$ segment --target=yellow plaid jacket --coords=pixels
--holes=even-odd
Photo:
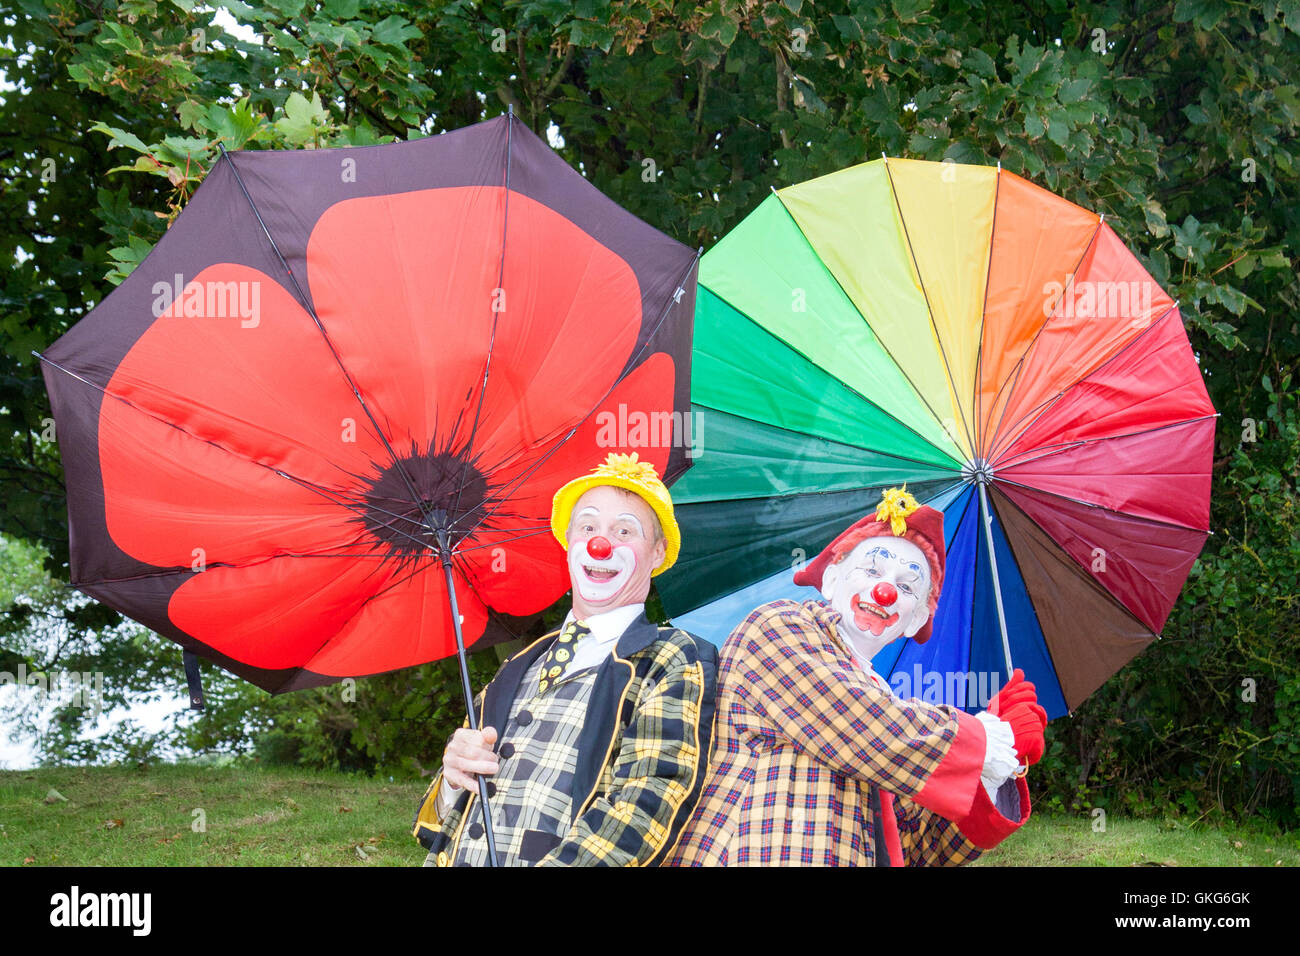
[[[856,664],[837,631],[838,613],[822,602],[778,601],[759,608],[735,629],[722,648],[714,744],[707,784],[670,863],[681,865],[912,865],[959,864],[973,859],[1028,819],[1028,792],[1023,780],[1004,786],[995,809],[979,781],[987,746],[981,722],[956,709],[897,699],[874,683]],[[876,859],[883,848],[889,861]]]
[[[578,743],[571,828],[536,865],[658,865],[672,849],[699,796],[707,764],[716,688],[717,649],[681,630],[655,626],[642,614],[620,637],[612,654],[600,664]],[[444,819],[437,816],[436,797],[442,778],[440,772],[422,799],[412,832],[439,866],[453,862],[464,826],[479,818],[477,794],[466,791]],[[506,662],[476,701],[482,726],[503,727],[515,695],[534,691],[520,682],[532,663],[548,651],[559,631],[544,636]]]

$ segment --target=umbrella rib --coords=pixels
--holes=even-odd
[[[1068,273],[1069,281],[1064,285],[1050,313],[1045,317],[1027,346],[1018,358],[1011,371],[999,387],[993,398],[993,406],[997,406],[999,397],[1010,386],[1006,401],[998,413],[998,419],[991,436],[993,445],[990,449],[990,455],[995,452],[998,444],[998,438],[1010,399],[1024,367],[1026,358],[1032,351],[1045,327],[1049,324],[1065,296],[1066,292],[1072,285],[1079,268],[1096,242],[1101,230],[1102,220],[1100,216],[1097,225],[1091,238],[1080,254],[1073,271]]]
[[[234,162],[222,144],[218,142],[222,157],[228,162],[238,184],[280,263],[291,281],[301,303],[322,336],[344,378],[390,456],[392,462],[407,488],[413,504],[419,505],[420,497],[405,467],[398,458],[350,374],[344,365],[333,343],[316,313],[313,302],[307,298],[265,223]]]
[[[1029,587],[1010,535],[1005,521],[1000,512],[999,503],[993,495],[989,495],[989,509],[995,513],[1002,528],[1002,533],[1016,571],[1017,576],[1027,598],[1042,640],[1042,645],[1052,672],[1052,677],[1064,702],[1065,696],[1055,659],[1038,615],[1036,606],[1032,597],[1029,593]],[[1008,498],[1007,504],[1022,514],[1028,521],[1033,521]],[[1012,672],[1009,668],[1006,679],[1010,680]],[[1051,540],[1052,547],[1057,547],[1056,542]],[[972,600],[972,621],[973,617],[974,604]],[[1005,497],[999,489],[998,495]],[[1067,712],[1070,706],[1066,703]]]
[[[886,483],[825,490],[799,491],[783,495],[777,494],[683,502],[679,507],[715,504],[723,504],[744,501],[772,501],[797,498],[815,498],[819,496],[838,495],[853,492],[866,492],[877,491],[888,486],[888,482]],[[939,482],[944,484],[933,496],[925,500],[931,500],[955,485],[970,484],[965,478],[955,475],[951,478],[939,477],[921,480],[925,482]]]
[[[406,522],[428,531],[428,526],[406,514],[391,512],[372,503],[362,504],[348,500],[345,494],[331,500],[357,515],[364,516],[371,512],[378,512],[397,520]],[[426,549],[435,550],[427,541],[395,527],[392,521],[378,521],[371,516],[372,523],[404,537]],[[283,476],[295,481],[300,480],[283,472]],[[321,490],[306,484],[309,489],[324,494]],[[282,473],[276,468],[277,474]]]
[[[956,384],[952,374],[942,339],[939,334],[920,268],[915,256],[906,222],[888,164],[885,159],[885,169],[906,242],[926,304],[931,324],[944,366],[952,394],[956,395]],[[967,422],[963,404],[958,400],[958,409],[966,435],[970,443],[971,455],[975,455],[976,443],[969,421]]]
[[[499,313],[494,304],[492,311],[491,329],[480,389],[469,438],[466,444],[461,476],[452,507],[449,513],[454,516],[457,512],[479,423],[487,386],[497,330]],[[504,177],[504,200],[497,288],[502,291],[508,231],[508,213],[509,205],[513,127],[516,121],[512,109],[508,113],[506,151]]]
[[[971,486],[972,482],[966,484],[972,491],[966,507],[962,508],[951,536],[954,543],[968,519],[978,525],[982,519],[980,510],[979,489]],[[971,600],[963,609],[962,632],[969,635],[964,649],[967,661],[969,661],[975,645],[975,589],[976,580],[972,580]],[[978,543],[978,529],[973,533]],[[978,555],[978,547],[976,547],[976,560]]]
[[[1055,491],[1037,487],[999,475],[994,479],[994,484],[1003,484],[1050,496],[1075,503],[1091,509],[1103,511],[1121,517],[1145,521],[1165,527],[1196,532],[1208,536],[1211,531],[1175,522],[1143,515],[1138,515],[1125,512],[1093,502],[1081,499]]]
[[[361,602],[353,616],[355,617],[365,605],[418,575],[431,570],[441,570],[441,565],[433,551],[423,555],[416,556],[415,565],[411,570],[400,576],[396,576],[381,588],[370,595]],[[422,564],[421,560],[427,562]]]
[[[493,547],[541,534],[549,533],[550,528],[541,528],[517,534],[512,534],[505,538],[466,547],[458,547],[454,549],[453,555],[460,555],[470,551]],[[490,532],[498,529],[486,529]]]
[[[362,514],[368,511],[372,511],[381,513],[395,519],[402,520],[424,527],[422,523],[411,518],[409,514],[403,514],[389,511],[372,503],[368,503],[364,505],[357,503],[345,504],[345,506],[356,513]],[[392,529],[391,523],[379,522],[382,526]]]
[[[284,557],[298,558],[339,557],[357,558],[372,557],[383,559],[384,555],[371,548],[354,551],[343,550],[339,551],[322,550],[297,552],[281,552],[274,554],[260,556],[253,560],[233,562],[229,561],[205,562],[205,570],[218,567],[237,569],[248,568]],[[165,577],[180,574],[190,574],[197,573],[192,568],[174,567],[136,574],[109,578],[81,579],[69,582],[69,587],[78,588],[103,584],[111,584]]]
[[[373,524],[413,541],[428,549],[433,550],[427,540],[418,537],[395,526],[393,521],[381,521],[371,518]],[[392,515],[395,519],[415,525],[422,529],[427,528],[424,524],[404,515]],[[358,507],[344,505],[359,515],[364,513]]]
[[[1149,334],[1162,321],[1177,309],[1175,304],[1105,360],[1050,398],[1046,399],[1034,408],[1029,410],[1012,424],[1010,431],[1016,431],[1022,422],[1033,416],[1023,430],[1019,430],[1016,434],[1022,434],[1030,428],[1058,402],[1066,394],[1117,360]],[[992,456],[1003,442],[999,440],[989,452]]]
[[[409,516],[397,514],[372,506],[364,506],[348,500],[344,494],[332,498],[322,490],[278,469],[272,469],[275,473],[292,481],[299,483],[323,496],[357,515],[365,515],[367,511],[375,510],[423,528],[427,527]],[[424,549],[433,550],[427,540],[415,536],[396,527],[390,521],[378,521],[371,518],[374,523],[417,544]]]
[[[506,484],[497,496],[499,500],[481,519],[464,533],[463,538],[471,535],[505,503],[518,487],[528,480],[545,462],[570,440],[580,427],[589,419],[623,379],[621,375],[606,390],[583,416],[569,430],[565,435],[525,471]],[[676,292],[698,263],[701,253],[698,249],[691,261],[667,296],[667,300],[657,320],[640,348],[629,358],[628,367],[635,367],[664,322],[676,301]],[[471,511],[454,520],[451,525],[452,530],[466,517],[474,513]]]
[[[910,425],[891,413],[850,384],[828,374],[829,379],[855,397],[878,411],[884,416],[909,432],[919,440],[951,460],[960,467],[960,463],[955,460],[948,452],[940,448]],[[713,295],[728,306],[746,321],[763,334],[771,338],[780,346],[788,349],[798,355],[816,369],[822,369],[814,361],[792,344],[781,338],[758,322],[730,301],[712,289],[708,289],[709,293]],[[786,427],[753,419],[741,414],[701,403],[696,403],[705,408],[746,420],[756,422],[796,434],[805,434]],[[913,385],[913,393],[923,402],[933,417],[934,412],[925,401]],[[895,359],[895,365],[908,381],[912,385],[910,380]],[[893,359],[892,355],[881,341],[882,350]],[[864,324],[870,327],[865,318],[858,313]],[[856,310],[856,306],[848,299],[851,306]]]
[[[255,460],[213,440],[200,437],[183,427],[167,420],[147,410],[118,394],[111,392],[104,386],[92,381],[51,359],[36,350],[32,350],[31,354],[43,362],[104,395],[113,398],[150,419],[179,431],[194,440],[217,448],[242,462],[259,466],[278,473],[278,469]],[[325,486],[310,482],[305,479],[297,479],[319,493],[325,494]],[[340,466],[327,461],[333,467],[355,477]],[[291,477],[286,472],[285,477]]]
[[[1002,169],[999,160],[997,168],[988,260],[986,268],[986,280],[980,312],[980,325],[977,343],[976,364],[974,382],[974,408],[976,436],[973,450],[976,457],[983,457],[983,408],[981,383],[982,379],[983,343],[984,330],[987,319],[987,298],[991,277],[993,254],[993,244],[996,240],[997,234],[996,226]]]
[[[108,391],[106,387],[93,382],[38,352],[33,352],[40,360],[101,393],[118,401],[149,419],[176,430],[194,440],[221,450],[242,462],[260,467],[300,483],[314,491],[327,497],[336,493],[316,483],[290,475],[286,472],[243,455],[228,447],[210,439],[199,437],[182,426],[158,416],[118,394]]]
[[[489,473],[495,473],[512,466],[519,460],[524,458],[538,447],[543,447],[549,442],[554,440],[565,432],[562,426],[554,429],[546,435],[535,438],[528,447],[519,446],[507,450],[490,465],[485,465],[484,470]]]
[[[497,532],[516,533],[530,533],[549,530],[548,526],[538,525],[529,525],[518,527],[491,527],[483,529],[483,533],[493,533]],[[464,549],[454,548],[453,551],[468,550]]]
[[[166,420],[148,411],[125,398],[93,382],[39,353],[34,353],[42,361],[109,397],[114,399],[149,419],[171,428],[194,440],[214,447],[242,462],[260,467],[295,483],[356,514],[364,514],[362,506],[349,499],[347,491],[335,491],[262,462],[256,461],[212,440],[199,437],[178,424]],[[408,534],[385,523],[385,527],[427,548],[428,542]],[[383,512],[397,518],[410,521],[409,517]]]
[[[365,600],[363,604],[367,603],[371,600],[384,594],[419,574],[434,568],[441,568],[440,562],[415,567],[407,573],[392,580]],[[513,535],[505,539],[464,548],[453,548],[451,557],[455,558],[466,552],[483,548],[500,546],[501,544],[542,533],[550,529],[543,529],[525,534]],[[460,568],[461,577],[471,588],[477,596],[477,591],[472,585],[464,568]],[[434,561],[434,553],[416,557],[417,566],[421,557]],[[486,602],[482,602],[486,608]]]
[[[512,466],[540,447],[544,447],[550,442],[557,439],[566,432],[562,426],[553,430],[546,435],[538,437],[527,447],[520,446],[508,449],[490,465],[485,464],[483,470],[488,473],[495,473]],[[484,506],[480,503],[466,513],[461,515],[462,520]],[[487,497],[492,500],[493,495]]]
[[[1069,569],[1088,586],[1118,606],[1122,612],[1141,627],[1155,640],[1161,637],[1112,593],[1107,590],[1053,539],[999,489],[994,488],[998,496],[1006,499],[1007,504],[1018,512],[1035,528],[1046,537],[1048,546]],[[1043,647],[1047,655],[1062,698],[1066,705],[1068,713],[1074,713],[1065,692],[1046,632],[1038,618],[1037,609],[1010,535],[1006,529],[1006,523],[999,513],[999,520],[1003,526],[1003,534],[1020,579],[1043,638]],[[1001,504],[994,499],[994,504]]]
[[[997,469],[1003,469],[1022,466],[1081,446],[1119,439],[1154,433],[1166,429],[1194,423],[1218,417],[1218,412],[1129,432],[1090,438],[1084,438],[1033,447],[1016,454],[998,460],[995,464]]]
[[[989,513],[985,483],[981,482],[978,486],[982,523],[989,559],[997,615],[1002,643],[1007,674],[1009,679],[1013,672],[1010,646],[995,546]]]
[[[256,560],[241,562],[207,562],[204,567],[205,572],[215,568],[244,569],[254,567],[281,558],[301,559],[339,557],[346,558],[383,557],[372,551],[358,552],[285,552],[261,557]],[[75,589],[182,575],[192,575],[204,572],[195,571],[192,567],[176,567],[130,575],[108,578],[80,579],[71,582],[66,586]]]
[[[957,467],[949,467],[909,456],[886,452],[863,445],[827,438],[822,435],[813,435],[784,426],[752,418],[724,409],[719,409],[709,405],[699,404],[700,408],[714,411],[727,416],[800,437],[811,437],[847,448],[858,450],[900,461],[908,462],[942,471],[959,471],[961,464],[954,462]],[[929,447],[936,447],[918,435]],[[907,427],[904,423],[899,422],[903,427]],[[894,421],[899,421],[890,417]]]
[[[913,394],[927,410],[934,421],[941,423],[942,419],[930,404],[901,363],[880,337],[876,335],[870,323],[835,275],[817,256],[819,262],[830,278],[840,290],[845,300],[858,316],[882,350],[890,359],[911,388]],[[887,411],[847,383],[840,382],[849,390],[910,431],[927,444],[951,458],[950,454],[897,417]],[[821,368],[800,351],[787,342],[765,328],[725,298],[718,296],[719,299],[727,303],[731,308],[781,343],[804,358],[816,367]],[[774,194],[791,221],[811,250],[816,254],[815,248],[809,240],[802,227],[781,198],[779,193],[774,190]],[[951,440],[952,436],[944,429],[944,434]],[[840,379],[831,376],[836,382]]]

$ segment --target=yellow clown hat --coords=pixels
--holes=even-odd
[[[573,480],[561,487],[554,496],[551,520],[551,530],[558,542],[568,551],[567,531],[574,506],[582,495],[591,488],[608,485],[625,489],[636,494],[646,502],[658,519],[665,541],[665,558],[651,574],[656,576],[672,566],[679,555],[681,538],[669,492],[650,463],[638,461],[638,453],[629,455],[610,453],[604,463],[598,466],[590,473]]]

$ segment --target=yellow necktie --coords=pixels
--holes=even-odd
[[[547,654],[541,672],[537,694],[541,694],[560,680],[573,659],[573,651],[578,641],[584,636],[592,632],[582,621],[572,621],[564,629]]]

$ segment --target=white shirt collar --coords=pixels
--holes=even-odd
[[[855,661],[863,671],[866,676],[887,692],[894,696],[894,690],[885,679],[875,671],[869,658],[864,658],[851,638],[845,636],[844,642],[848,647]]]
[[[592,640],[597,644],[613,643],[644,610],[644,602],[622,606],[585,619],[583,623],[591,629],[591,635],[582,640]],[[574,611],[570,610],[562,625],[562,629],[574,620]]]
[[[599,665],[613,650],[618,640],[636,618],[644,612],[644,602],[622,606],[585,619],[584,623],[591,629],[591,633],[578,641],[574,649],[571,670],[575,671]],[[571,610],[566,617],[563,626],[567,626],[575,618]]]

